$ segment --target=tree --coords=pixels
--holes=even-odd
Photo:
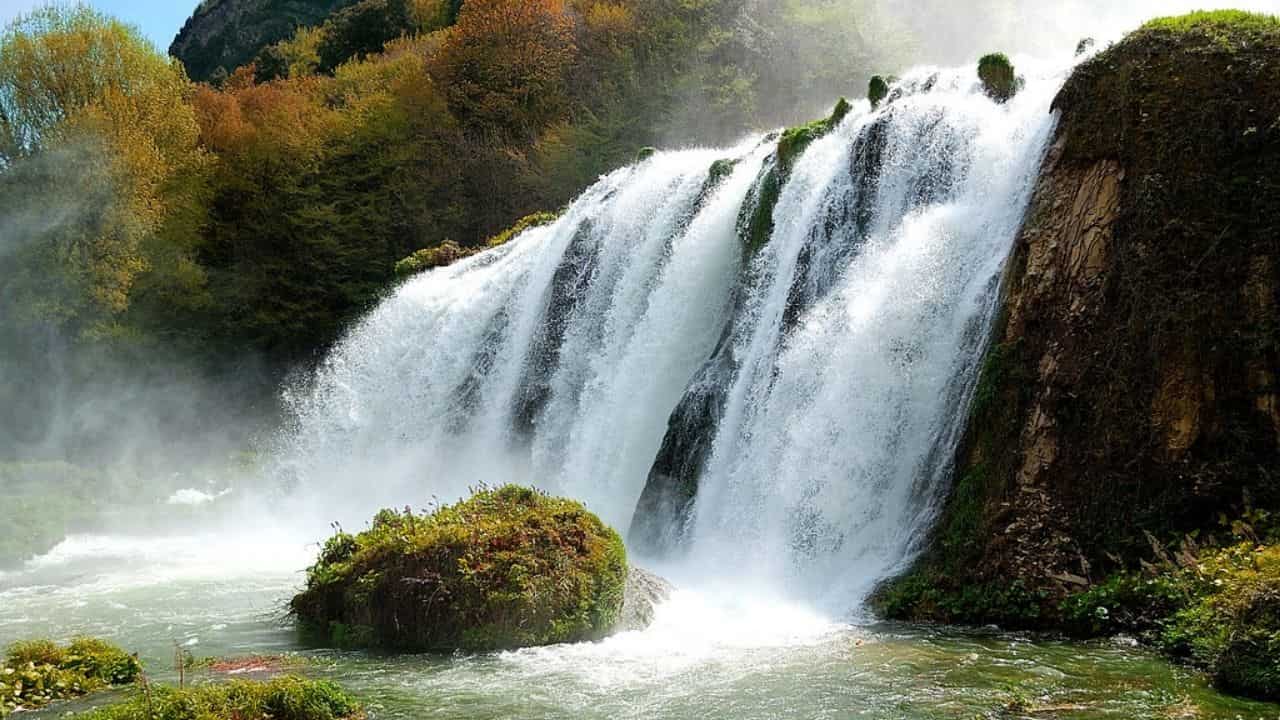
[[[462,5],[457,24],[442,31],[443,37],[431,60],[431,73],[448,100],[449,107],[470,137],[483,140],[505,142],[530,138],[567,113],[566,75],[576,55],[573,23],[562,0],[468,0]]]
[[[39,277],[25,288],[28,300],[44,314],[77,321],[83,330],[100,331],[129,307],[131,291],[138,277],[152,266],[146,249],[184,203],[195,201],[203,158],[196,145],[199,130],[187,99],[190,86],[180,66],[159,54],[135,29],[82,6],[68,8],[49,6],[13,22],[0,38],[0,140],[3,192],[8,200],[25,200],[45,209],[44,222],[19,229],[25,259],[39,266],[7,280]]]

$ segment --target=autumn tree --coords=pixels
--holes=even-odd
[[[202,158],[197,146],[198,129],[187,99],[190,86],[180,66],[157,53],[135,29],[81,6],[69,8],[49,6],[13,22],[0,38],[0,156],[5,171],[0,178],[7,207],[33,207],[43,221],[18,227],[26,259],[40,267],[6,279],[12,282],[31,280],[23,289],[27,309],[79,323],[85,331],[101,332],[130,306],[131,293],[140,275],[154,267],[149,252],[164,253],[156,239],[186,203],[195,202]]]
[[[529,138],[566,114],[568,101],[566,75],[576,55],[573,23],[562,0],[468,0],[462,5],[457,24],[443,31],[443,38],[432,58],[431,73],[448,100],[449,107],[471,137],[497,141]]]

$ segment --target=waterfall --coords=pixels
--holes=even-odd
[[[1021,222],[1054,122],[1049,107],[1067,69],[1022,61],[1026,86],[1011,102],[1000,106],[983,95],[972,70],[921,69],[904,78],[878,110],[863,104],[784,167],[773,135],[749,139],[734,148],[663,152],[600,179],[548,226],[530,229],[504,246],[406,281],[350,332],[309,380],[285,393],[295,419],[274,450],[278,473],[316,510],[357,527],[378,507],[453,500],[478,484],[524,483],[581,500],[627,536],[633,553],[682,567],[687,575],[775,587],[841,612],[855,607],[875,581],[907,562],[923,538],[943,488],[997,304],[1000,272]],[[748,238],[757,219],[770,220],[762,245]]]

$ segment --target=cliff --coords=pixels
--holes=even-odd
[[[1231,532],[1221,524],[1246,512],[1280,510],[1280,403],[1277,398],[1280,243],[1280,22],[1259,16],[1218,12],[1152,23],[1078,67],[1054,103],[1060,122],[1004,279],[1004,301],[955,468],[955,480],[929,549],[913,571],[883,588],[878,601],[887,614],[901,618],[1041,627],[1058,623],[1064,598],[1152,557],[1154,545],[1176,543],[1188,533],[1204,542]]]
[[[210,79],[220,68],[229,73],[254,58],[263,48],[292,36],[296,28],[317,25],[338,9],[351,4],[356,0],[205,0],[184,25],[169,48],[169,53],[183,63],[192,79],[200,81]]]

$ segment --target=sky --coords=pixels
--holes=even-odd
[[[139,27],[148,38],[161,50],[166,50],[187,18],[198,4],[199,0],[89,0],[87,4],[101,11]],[[47,0],[0,0],[0,28],[20,14],[40,5],[47,4]]]

